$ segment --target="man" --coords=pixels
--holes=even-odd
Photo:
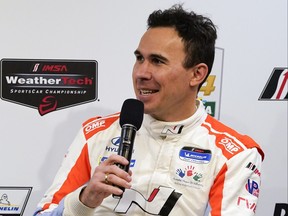
[[[157,215],[198,216],[203,215],[209,211],[209,215],[254,215],[259,193],[261,163],[264,157],[264,153],[254,141],[247,136],[241,135],[232,129],[222,124],[207,114],[201,101],[197,100],[197,93],[211,71],[214,59],[215,41],[217,36],[215,27],[210,19],[194,13],[185,11],[180,5],[176,5],[171,8],[163,11],[155,11],[148,17],[148,29],[144,34],[135,52],[136,60],[133,70],[133,82],[136,98],[144,103],[144,118],[142,126],[136,136],[132,158],[134,162],[128,173],[114,164],[126,165],[130,163],[123,157],[109,151],[119,139],[121,131],[119,124],[119,113],[102,118],[98,117],[90,119],[84,123],[82,129],[71,146],[67,155],[53,183],[40,203],[35,214],[52,215],[117,215],[121,214],[130,215]],[[90,131],[91,125],[102,125]],[[125,187],[125,193],[120,189]]]

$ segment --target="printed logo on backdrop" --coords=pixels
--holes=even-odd
[[[212,69],[212,70],[206,81],[202,86],[198,94],[198,98],[202,100],[206,110],[206,112],[217,119],[219,119],[220,115],[220,105],[221,99],[222,81],[223,67],[224,55],[224,49],[215,47],[215,54],[214,63]]]
[[[33,108],[38,109],[39,114],[42,116],[51,112],[58,110],[75,106],[94,101],[97,99],[97,62],[93,60],[38,60],[16,59],[1,59],[1,85],[1,99],[7,101]]]
[[[288,203],[276,203],[275,206],[274,212],[273,216],[287,216],[288,214]]]
[[[32,190],[32,187],[0,187],[0,215],[3,216],[22,216],[23,214],[28,201]]]
[[[283,101],[287,101],[288,99],[288,68],[280,67],[276,67],[278,68],[274,68],[262,92],[258,100],[268,100]]]

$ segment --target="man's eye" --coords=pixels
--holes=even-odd
[[[139,55],[137,55],[136,58],[137,61],[143,61],[144,60],[143,56]]]
[[[156,64],[160,64],[165,63],[163,61],[157,58],[154,58],[153,57],[152,62]]]

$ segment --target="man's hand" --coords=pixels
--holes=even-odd
[[[109,158],[96,167],[93,175],[88,184],[84,189],[80,195],[80,201],[85,205],[90,208],[94,208],[100,205],[105,198],[112,194],[118,195],[122,195],[123,191],[119,188],[117,186],[125,188],[131,188],[131,171],[128,173],[121,169],[115,164],[119,164],[128,165],[128,160],[121,156],[115,154],[110,156]]]

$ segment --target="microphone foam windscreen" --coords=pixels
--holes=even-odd
[[[144,104],[140,100],[134,99],[126,99],[123,104],[122,107],[120,115],[120,124],[121,128],[124,124],[130,124],[134,126],[139,130],[142,124],[144,111]]]

